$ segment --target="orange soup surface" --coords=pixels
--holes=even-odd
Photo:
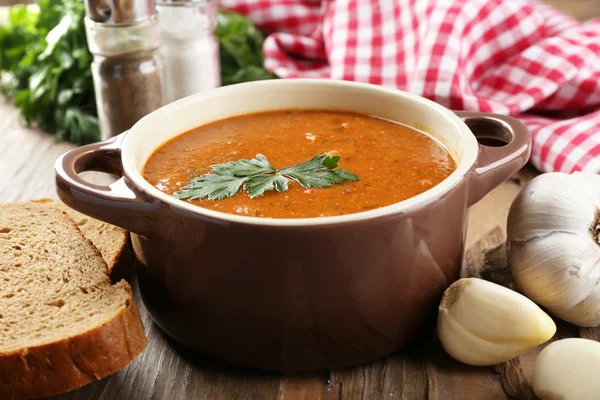
[[[450,175],[456,168],[456,163],[448,151],[437,141],[427,134],[405,125],[374,117],[346,112],[307,110],[286,110],[236,116],[199,127],[176,137],[160,147],[147,161],[143,173],[145,179],[160,190],[170,195],[178,191],[200,173],[212,173],[210,165],[252,158],[262,153],[276,169],[298,164],[308,160],[317,154],[339,155],[338,168],[349,169],[360,178],[359,182],[347,182],[327,188],[305,188],[292,180],[286,192],[269,191],[260,197],[250,198],[245,190],[240,190],[236,195],[219,200],[186,200],[198,206],[231,214],[276,218],[304,218],[350,214],[383,207],[412,197],[433,187]]]

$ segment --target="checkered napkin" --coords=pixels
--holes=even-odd
[[[220,6],[244,14],[268,35],[263,47],[266,68],[283,78],[302,77],[330,78],[367,82],[408,91],[431,99],[451,109],[493,112],[518,116],[530,128],[533,138],[532,164],[543,172],[554,171],[571,172],[577,169],[600,173],[600,19],[579,23],[536,0],[220,0]]]

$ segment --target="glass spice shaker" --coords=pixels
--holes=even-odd
[[[129,129],[141,118],[164,105],[163,82],[163,66],[158,50],[160,44],[158,19],[152,0],[85,0],[86,12],[85,24],[89,48],[94,57],[92,69],[101,134],[103,140],[119,134]]]
[[[161,40],[162,45],[160,50],[165,66],[165,96],[168,103],[183,97],[220,86],[220,76],[218,43],[213,33],[216,22],[216,3],[212,0],[157,0],[155,4],[158,12]]]

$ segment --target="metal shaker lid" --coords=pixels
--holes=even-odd
[[[86,16],[91,20],[95,22],[109,25],[128,24],[134,23],[142,20],[147,19],[156,14],[153,0],[85,0]]]

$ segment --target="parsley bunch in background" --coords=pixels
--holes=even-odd
[[[84,24],[85,9],[82,1],[74,0],[39,0],[39,8],[28,6],[16,6],[11,8],[9,14],[10,25],[0,28],[0,73],[7,72],[11,75],[4,79],[0,90],[9,97],[13,98],[16,106],[20,109],[22,118],[26,123],[56,134],[57,138],[71,141],[80,144],[96,141],[99,137],[99,131],[91,70],[92,57],[87,48]]]
[[[40,0],[37,6],[13,6],[9,12],[9,25],[0,27],[0,92],[13,100],[25,123],[55,134],[58,139],[84,144],[99,140],[100,136],[91,70],[92,56],[88,50],[84,24],[85,10],[82,0]],[[220,45],[221,80],[223,85],[255,80],[269,79],[277,77],[264,69],[262,51],[263,35],[249,20],[238,14],[219,10],[217,27],[215,33]]]
[[[276,78],[276,76],[264,69],[264,59],[262,51],[262,46],[264,38],[261,32],[253,26],[250,20],[238,14],[221,10],[218,15],[215,34],[219,41],[221,76],[222,85],[226,85],[250,81],[270,79]]]

